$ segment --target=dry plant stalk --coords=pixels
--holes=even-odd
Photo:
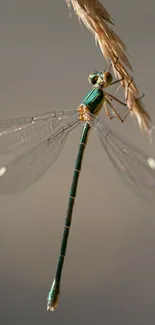
[[[112,28],[109,27],[109,24],[114,25],[113,19],[107,11],[100,2],[99,0],[66,0],[67,5],[70,7],[72,5],[75,12],[79,18],[94,35],[96,40],[97,41],[104,56],[108,63],[111,62],[115,76],[118,78],[123,78],[121,84],[124,89],[127,106],[130,111],[131,115],[136,116],[140,129],[145,131],[149,133],[150,129],[150,124],[151,120],[149,115],[145,109],[143,104],[140,98],[139,91],[132,77],[128,72],[128,70],[132,71],[131,65],[127,56],[127,48],[126,46]]]

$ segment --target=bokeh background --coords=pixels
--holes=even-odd
[[[0,196],[0,323],[9,325],[62,324],[151,325],[155,324],[155,207],[148,206],[138,198],[124,185],[102,149],[96,134],[92,132],[86,152],[79,184],[72,226],[64,269],[59,307],[54,313],[46,312],[46,297],[54,275],[59,249],[72,174],[80,133],[78,128],[69,138],[64,149],[56,163],[38,182],[25,191],[13,196]],[[39,0],[0,0],[0,118],[34,115],[55,109],[75,109],[90,87],[87,81],[88,75],[93,69],[104,70],[105,62],[92,36],[73,14],[71,20],[65,1]],[[117,32],[127,45],[131,54],[131,61],[135,71],[135,79],[140,88],[146,95],[144,101],[155,125],[154,103],[155,53],[154,33],[155,27],[155,2],[151,0],[143,1],[104,0],[102,3],[115,19]],[[117,120],[111,121],[111,127],[118,130],[137,145],[155,156],[155,147],[150,145],[146,136],[141,135],[136,124],[129,118],[122,126]]]

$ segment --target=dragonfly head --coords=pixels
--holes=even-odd
[[[96,86],[98,86],[102,88],[105,88],[112,83],[113,79],[112,74],[109,72],[95,72],[91,74],[90,74],[88,79],[90,83],[91,83]]]

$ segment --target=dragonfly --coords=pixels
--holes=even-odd
[[[0,121],[0,193],[16,193],[26,188],[40,178],[56,160],[65,144],[69,134],[82,123],[82,133],[80,139],[78,151],[73,174],[72,182],[69,194],[69,198],[62,239],[54,280],[50,289],[47,300],[47,309],[53,311],[58,307],[63,266],[65,258],[73,211],[76,195],[78,182],[85,150],[90,132],[93,128],[98,136],[104,149],[121,177],[135,193],[151,203],[155,201],[155,160],[136,147],[119,134],[111,129],[105,122],[100,122],[99,113],[103,107],[109,119],[111,119],[115,116],[122,122],[126,119],[127,114],[123,119],[114,107],[113,102],[126,106],[127,105],[111,94],[107,93],[106,88],[120,82],[120,80],[113,80],[113,76],[109,71],[99,72],[95,71],[89,75],[89,80],[92,85],[91,89],[83,99],[77,109],[62,111],[53,111],[34,117],[17,118]]]

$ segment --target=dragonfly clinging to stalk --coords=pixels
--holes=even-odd
[[[132,77],[127,70],[132,70],[131,65],[127,56],[127,48],[124,43],[116,33],[109,25],[114,26],[114,21],[110,15],[104,7],[99,0],[66,0],[66,2],[69,7],[72,5],[75,12],[79,18],[94,35],[106,60],[111,62],[115,76],[119,78],[123,78],[121,84],[124,89],[125,97],[128,108],[132,116],[136,117],[140,128],[150,134],[151,126],[151,120],[149,115],[145,108],[143,103],[140,96],[139,91]]]
[[[79,125],[83,124],[78,152],[73,175],[72,184],[70,189],[68,205],[63,234],[55,277],[51,288],[48,295],[47,309],[54,310],[58,305],[58,301],[62,271],[66,252],[68,237],[70,229],[79,176],[82,164],[84,151],[85,150],[90,130],[94,129],[97,133],[101,141],[101,144],[108,155],[111,161],[121,176],[133,191],[146,200],[151,202],[155,201],[155,160],[145,154],[135,146],[131,145],[117,133],[112,131],[105,123],[100,123],[98,116],[103,105],[106,113],[110,119],[115,115],[122,122],[122,118],[114,107],[113,101],[117,101],[121,105],[126,105],[115,97],[106,92],[106,87],[120,82],[120,80],[113,81],[112,73],[108,72],[94,72],[88,77],[93,86],[81,102],[77,109],[66,111],[55,111],[43,114],[36,117],[19,118],[0,121],[0,151],[1,157],[0,164],[0,193],[10,193],[17,192],[25,188],[40,178],[55,161],[63,147],[70,132]],[[109,109],[114,113],[110,116]],[[1,162],[5,156],[5,162]]]

